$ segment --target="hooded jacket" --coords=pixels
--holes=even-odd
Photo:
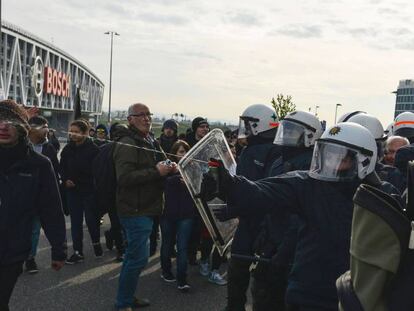
[[[134,127],[129,126],[128,129],[120,129],[117,133],[119,140],[114,149],[113,156],[117,181],[116,198],[116,204],[118,215],[122,217],[151,216],[157,216],[161,214],[163,202],[163,185],[164,179],[159,173],[156,167],[157,163],[166,159],[165,155],[163,154],[157,141],[150,135],[146,138]],[[137,148],[132,147],[137,146]]]

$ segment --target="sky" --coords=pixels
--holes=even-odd
[[[237,124],[238,117],[247,106],[259,103],[270,104],[271,99],[278,94],[291,95],[297,109],[314,112],[317,105],[319,118],[333,124],[336,104],[341,103],[337,115],[354,110],[362,110],[379,117],[385,127],[392,121],[396,96],[390,92],[397,90],[399,80],[414,78],[414,30],[411,26],[414,18],[414,1],[359,0],[289,0],[257,0],[253,1],[215,0],[48,0],[3,0],[2,14],[4,19],[17,25],[56,45],[76,58],[93,71],[105,84],[104,111],[108,107],[110,39],[104,32],[110,30],[120,33],[114,40],[112,96],[113,109],[125,110],[131,103],[140,102],[147,104],[154,113],[168,117],[175,113],[183,113],[190,118],[201,116],[214,120],[221,120]]]

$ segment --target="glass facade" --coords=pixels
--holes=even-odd
[[[395,91],[396,97],[395,111],[394,118],[401,113],[406,111],[410,111],[414,112],[414,80],[400,80],[398,88],[396,92]]]

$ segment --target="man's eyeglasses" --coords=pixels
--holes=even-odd
[[[149,113],[147,113],[141,112],[143,113],[133,114],[132,114],[128,116],[141,118],[148,117],[146,118],[152,119],[153,114],[148,112]]]

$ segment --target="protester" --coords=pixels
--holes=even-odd
[[[201,117],[197,117],[192,121],[192,125],[191,130],[187,135],[186,142],[192,147],[208,133],[210,129],[209,124],[207,120]]]
[[[11,295],[18,278],[22,271],[23,262],[28,258],[31,250],[31,240],[34,217],[38,216],[41,224],[52,247],[52,268],[59,271],[64,264],[66,256],[66,231],[57,182],[51,163],[47,158],[33,151],[28,142],[27,138],[29,127],[27,113],[12,100],[0,101],[0,232],[0,292],[0,310],[9,310],[8,306]]]
[[[383,163],[387,165],[394,166],[395,156],[396,152],[402,147],[403,147],[410,144],[407,138],[399,136],[390,136],[386,141],[384,150],[384,154]]]
[[[120,275],[116,306],[120,310],[132,310],[132,308],[147,306],[151,303],[147,299],[134,298],[140,273],[148,262],[149,252],[148,240],[152,230],[153,222],[152,217],[161,215],[163,200],[162,188],[164,177],[176,171],[176,164],[169,165],[163,161],[167,159],[160,150],[159,145],[151,135],[152,115],[146,105],[138,103],[130,106],[128,110],[128,131],[119,140],[120,144],[116,145],[113,155],[117,179],[117,195],[116,200],[118,216],[126,233],[127,245]],[[133,145],[138,148],[135,148],[128,145]]]
[[[49,129],[48,134],[48,139],[50,142],[54,147],[57,152],[59,152],[61,147],[60,148],[60,143],[57,137],[56,136],[56,131],[53,129]]]
[[[92,141],[98,146],[100,146],[107,143],[108,137],[108,131],[105,125],[101,124],[99,124],[96,128],[96,138]]]
[[[160,221],[162,237],[161,252],[161,256],[162,278],[167,282],[174,282],[175,278],[171,270],[171,260],[173,248],[176,240],[177,244],[177,271],[178,289],[182,291],[187,291],[191,288],[187,281],[187,258],[188,244],[190,237],[194,220],[197,214],[196,208],[192,198],[180,174],[177,174],[167,177],[165,187],[165,201],[164,210]],[[173,144],[170,153],[176,156],[169,156],[172,161],[177,162],[189,151],[190,147],[185,141],[179,140]]]
[[[192,147],[208,133],[210,129],[209,124],[207,120],[201,117],[196,117],[192,122],[192,127],[187,130],[186,140],[188,144]],[[190,265],[197,265],[197,252],[199,248],[200,244],[202,225],[202,221],[200,216],[197,216],[194,222],[188,249],[188,260]]]
[[[60,173],[59,163],[57,157],[57,153],[54,147],[48,140],[48,124],[47,120],[43,117],[39,116],[31,117],[29,121],[30,128],[28,137],[31,145],[34,151],[47,157],[51,161],[58,184],[60,184],[60,178],[59,171]],[[35,258],[37,251],[38,244],[40,233],[41,225],[39,217],[35,216],[33,224],[32,239],[32,248],[29,256],[25,263],[26,271],[33,274],[38,272],[38,268],[36,263]]]
[[[158,140],[159,144],[160,144],[162,149],[167,153],[170,153],[171,149],[174,144],[178,139],[177,133],[178,131],[178,125],[176,121],[172,119],[171,119],[164,121],[163,126],[161,132],[162,132]]]
[[[84,120],[75,120],[70,125],[69,133],[70,141],[63,149],[61,155],[61,162],[62,180],[65,186],[67,202],[70,213],[71,225],[71,231],[74,253],[65,263],[72,265],[84,261],[83,246],[83,223],[84,217],[91,237],[94,253],[96,257],[103,257],[103,251],[100,242],[99,216],[94,193],[94,184],[92,172],[92,163],[94,158],[99,152],[98,148],[88,136],[89,126]]]

